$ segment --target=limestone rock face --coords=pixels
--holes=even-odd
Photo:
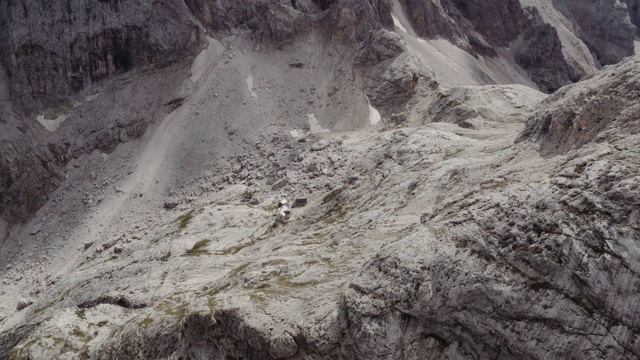
[[[472,54],[493,57],[502,49],[506,49],[514,55],[514,61],[524,69],[541,90],[551,93],[563,85],[572,83],[593,71],[567,58],[563,52],[563,46],[575,46],[569,43],[562,43],[556,29],[562,23],[546,23],[539,14],[542,7],[548,13],[549,8],[565,17],[569,27],[587,46],[601,65],[612,64],[634,53],[633,39],[637,29],[633,24],[638,21],[638,4],[632,0],[625,3],[617,0],[605,0],[592,2],[574,1],[521,1],[517,0],[503,1],[451,0],[444,1],[422,0],[401,0],[406,15],[418,35],[427,38],[442,36]]]
[[[417,92],[420,81],[424,86],[433,87],[437,86],[426,68],[415,54],[411,53],[402,39],[396,34],[383,30],[379,30],[363,43],[359,52],[354,61],[354,65],[361,70],[364,77],[364,89],[371,105],[385,112],[401,111],[403,107]]]
[[[626,3],[630,18],[631,23],[636,26],[636,33],[640,35],[640,1],[638,0],[625,0],[624,2]]]
[[[323,31],[333,41],[357,40],[360,41],[364,40],[369,31],[375,31],[381,28],[391,29],[393,26],[393,20],[391,14],[391,2],[387,0],[371,0],[367,1],[351,0],[336,0],[331,7],[327,16],[324,21]]]
[[[0,215],[10,222],[22,221],[39,208],[47,200],[50,193],[57,188],[63,178],[62,161],[57,158],[56,153],[60,153],[64,157],[63,152],[54,143],[49,147],[40,147],[32,136],[22,133],[15,128],[0,124],[0,129],[14,135],[12,139],[0,143],[0,203],[2,208]]]
[[[443,36],[467,51],[475,55],[495,57],[499,48],[513,48],[514,61],[524,69],[535,83],[545,92],[552,92],[564,85],[577,81],[581,75],[564,57],[559,37],[553,27],[543,22],[536,8],[530,7],[524,8],[518,0],[502,1],[484,1],[466,0],[437,2],[430,0],[403,0],[404,9],[417,34],[427,38]]]
[[[640,58],[632,57],[617,66],[607,68],[588,81],[564,88],[547,99],[537,111],[528,119],[525,129],[517,141],[532,140],[539,143],[542,154],[548,155],[562,154],[591,142],[599,142],[617,138],[621,132],[637,133],[639,129],[637,120],[640,109],[637,101],[640,96],[640,78],[638,74],[640,67]]]
[[[22,2],[3,2],[0,6],[0,60],[8,72],[13,100],[30,113],[46,107],[59,105],[67,101],[70,96],[89,85],[118,73],[154,63],[172,62],[192,53],[197,48],[199,33],[195,24],[190,21],[188,9],[177,2],[170,0],[151,2],[129,1],[99,1],[75,0],[63,4],[32,1]]]
[[[581,75],[573,66],[569,65],[563,56],[562,51],[562,44],[557,34],[557,30],[549,24],[540,22],[527,28],[522,35],[523,39],[521,47],[517,49],[514,56],[514,60],[526,71],[534,82],[544,91],[549,93],[555,91],[559,86],[572,83],[578,81]],[[549,66],[554,67],[553,71],[549,71]]]
[[[638,4],[631,1],[626,2],[618,0],[603,0],[586,2],[577,0],[560,0],[555,3],[558,9],[564,12],[572,22],[579,36],[591,50],[602,65],[618,63],[624,57],[634,55],[634,39],[637,29],[633,22],[638,20]]]
[[[563,40],[554,24],[545,23],[535,9],[516,1],[402,0],[415,29],[394,30],[395,2],[383,0],[205,1],[129,3],[124,0],[93,3],[74,0],[58,10],[46,2],[0,5],[0,182],[0,358],[183,359],[615,359],[640,357],[640,175],[640,58],[630,58],[576,84],[562,87],[550,96],[525,85],[441,86],[425,62],[451,60],[451,70],[474,57],[514,59],[544,91],[551,91],[582,76],[563,55]],[[49,132],[27,113],[55,106],[69,111],[57,130]],[[294,208],[291,221],[274,227],[274,209],[280,199],[304,199],[306,206]],[[19,20],[34,28],[43,22],[57,33],[50,50],[38,32],[32,47]],[[409,33],[415,30],[428,37],[444,36],[461,48],[441,41],[422,42]],[[449,51],[452,57],[425,57],[415,49]],[[178,61],[204,45],[209,44],[199,61]],[[378,127],[370,122],[374,106],[386,117]],[[618,48],[601,48],[602,54],[622,54]],[[16,308],[15,293],[28,299]],[[127,41],[137,49],[121,54]],[[202,78],[190,77],[199,64]]]
[[[119,144],[138,138],[162,115],[175,109],[169,105],[184,102],[184,95],[175,95],[181,91],[181,81],[188,76],[179,65],[180,61],[193,56],[206,44],[204,31],[222,36],[239,31],[249,31],[251,39],[257,43],[278,46],[289,44],[298,36],[311,33],[321,23],[326,25],[326,37],[334,41],[352,42],[364,38],[368,31],[392,24],[389,2],[383,0],[367,2],[355,1],[246,1],[220,2],[193,0],[183,2],[170,0],[156,1],[98,1],[75,0],[60,5],[33,1],[21,3],[7,2],[0,3],[0,78],[3,82],[0,97],[3,105],[14,114],[15,120],[2,135],[16,134],[23,140],[17,141],[2,138],[0,144],[0,201],[3,205],[2,214],[11,212],[11,221],[23,221],[35,212],[60,181],[60,169],[69,159],[96,149],[109,154]],[[71,112],[56,135],[32,130],[40,127],[32,120],[42,112],[53,117]],[[117,80],[105,89],[101,82],[121,78],[132,71],[137,71],[138,81],[133,83]],[[83,99],[80,95],[83,89],[96,86],[89,98]],[[93,106],[82,107],[73,111],[85,102],[93,102]],[[107,99],[94,93],[103,89]],[[20,209],[10,210],[13,204],[21,204]],[[162,72],[169,75],[154,77]]]
[[[468,201],[454,202],[439,208],[429,222],[436,225],[433,232],[421,231],[378,255],[352,284],[346,294],[351,336],[360,358],[376,359],[393,358],[435,358],[444,354],[460,356],[523,358],[572,358],[577,352],[584,358],[635,357],[640,351],[636,329],[639,321],[636,306],[638,299],[633,285],[638,281],[636,255],[639,247],[632,244],[639,228],[637,211],[632,205],[640,202],[638,169],[616,161],[604,160],[572,164],[548,181],[535,185],[517,186],[486,196],[474,196]],[[381,342],[390,345],[381,349]]]

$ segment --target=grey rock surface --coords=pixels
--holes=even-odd
[[[579,36],[591,50],[599,62],[603,65],[618,63],[623,58],[634,54],[634,39],[638,28],[633,23],[633,19],[637,19],[637,3],[614,0],[602,0],[586,2],[575,0],[556,0],[553,4],[571,20]]]
[[[483,1],[467,0],[461,1],[401,0],[404,10],[416,33],[420,36],[431,39],[442,36],[475,56],[495,57],[505,48],[512,53],[514,61],[525,70],[541,90],[550,93],[563,86],[577,81],[595,70],[589,68],[588,62],[567,57],[562,47],[576,47],[572,42],[562,42],[557,29],[565,30],[567,25],[591,51],[601,65],[617,63],[624,57],[634,55],[634,37],[637,29],[634,23],[638,17],[638,4],[633,1],[606,0],[591,2],[564,0],[550,1],[520,0],[504,1]],[[540,16],[540,11],[557,12],[556,18],[565,16],[567,24],[560,21],[549,23]]]
[[[3,2],[0,6],[0,60],[7,71],[14,101],[28,113],[69,102],[70,97],[85,87],[118,73],[154,63],[173,62],[195,52],[199,46],[200,34],[195,24],[190,21],[188,9],[174,1],[145,2],[131,1],[117,1],[99,2],[79,0],[69,2],[62,6],[50,3],[28,1],[23,3]]]
[[[617,66],[608,67],[583,84],[567,87],[562,89],[547,99],[538,110],[528,119],[526,128],[517,141],[523,141],[529,139],[536,141],[540,146],[541,153],[549,156],[565,153],[570,150],[578,148],[592,142],[610,141],[620,136],[620,132],[636,133],[638,129],[637,116],[639,110],[637,99],[640,91],[638,74],[639,62],[638,57],[630,57]]]
[[[545,92],[552,92],[564,85],[577,81],[583,74],[565,59],[559,37],[553,26],[544,23],[535,7],[523,7],[518,0],[508,1],[460,1],[402,0],[404,10],[417,34],[426,38],[444,37],[476,56],[496,57],[500,48],[508,48],[514,55],[513,60],[526,71],[534,82]]]

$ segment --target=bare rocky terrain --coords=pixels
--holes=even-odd
[[[380,0],[212,1],[73,1],[63,6],[33,1],[0,3],[0,359],[550,359],[632,359],[640,356],[639,275],[640,187],[638,100],[640,96],[640,58],[633,56],[638,28],[638,4],[631,0],[571,1]],[[307,206],[294,209],[291,221],[274,227],[274,212],[280,199],[308,198]]]

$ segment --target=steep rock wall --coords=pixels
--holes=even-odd
[[[173,0],[146,2],[122,0],[105,1],[73,0],[65,3],[25,1],[21,2],[3,2],[0,6],[0,60],[7,70],[13,101],[27,113],[31,113],[67,102],[71,95],[86,87],[115,74],[153,63],[172,62],[193,53],[198,46],[199,33],[195,24],[190,21],[188,9]]]
[[[554,6],[573,21],[574,30],[590,49],[601,65],[613,64],[618,62],[624,57],[634,55],[634,39],[637,28],[632,23],[632,19],[637,17],[637,3],[634,10],[634,5],[630,0],[626,4],[618,0],[602,0],[585,2],[576,0],[553,0]],[[632,5],[629,10],[626,5]]]

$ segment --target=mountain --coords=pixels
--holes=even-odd
[[[615,358],[634,358],[640,354],[636,294],[640,191],[636,108],[639,59],[634,56],[639,17],[637,1],[504,0],[303,0],[183,1],[75,0],[60,4],[27,0],[0,2],[0,355],[12,359],[111,359],[134,358],[256,359]],[[307,206],[294,208],[290,222],[274,226],[274,212],[280,199],[307,199]]]

